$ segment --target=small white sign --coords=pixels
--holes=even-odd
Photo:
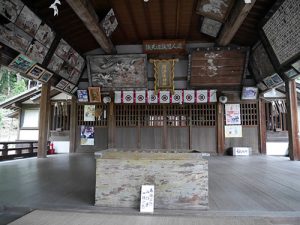
[[[140,212],[149,213],[153,213],[154,211],[154,185],[142,185],[141,192],[140,210]]]
[[[250,155],[250,148],[248,147],[233,147],[233,155],[238,156],[246,156]]]

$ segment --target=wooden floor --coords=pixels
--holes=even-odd
[[[300,216],[300,162],[294,161],[290,161],[287,157],[253,156],[247,157],[215,156],[209,158],[209,203],[210,209],[205,212],[197,212],[200,214],[212,215],[218,213],[218,215],[224,214],[231,215],[273,215]],[[98,211],[104,211],[108,209],[94,207],[95,162],[93,154],[75,154],[69,155],[56,155],[43,159],[38,159],[34,158],[4,162],[0,162],[0,210],[10,208],[18,207],[44,209],[85,210]],[[138,212],[135,208],[132,212]]]

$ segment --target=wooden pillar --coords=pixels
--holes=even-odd
[[[115,106],[113,102],[110,102],[109,107],[108,125],[108,148],[114,148],[115,146],[115,110],[114,108]]]
[[[189,149],[191,150],[193,146],[192,131],[192,107],[193,106],[189,105],[189,121],[188,119],[189,123]]]
[[[289,156],[291,160],[300,160],[300,153],[299,138],[298,115],[298,111],[297,106],[298,108],[297,99],[296,84],[295,80],[287,80],[285,86],[287,91],[286,96],[287,94],[287,119],[288,127],[289,147]]]
[[[71,104],[70,121],[70,134],[69,132],[70,137],[69,141],[70,141],[69,153],[75,153],[76,149],[76,136],[78,127],[77,124],[77,104],[76,99],[73,95],[72,97]]]
[[[137,136],[137,148],[140,149],[141,149],[141,119],[140,121],[141,115],[141,110],[139,109],[141,109],[138,105],[138,124],[137,133],[138,131]]]
[[[258,111],[259,117],[259,135],[260,153],[262,154],[266,154],[266,119],[266,111],[265,102],[261,99],[259,99],[258,106],[259,113]]]
[[[40,158],[46,158],[47,154],[47,150],[48,132],[48,123],[50,104],[50,84],[43,84],[41,90],[40,106],[39,123],[39,133],[38,146],[38,150],[37,157]]]
[[[217,151],[219,155],[224,155],[225,150],[224,147],[225,143],[224,142],[225,137],[224,134],[224,106],[221,102],[217,103]]]
[[[167,149],[168,147],[167,128],[168,130],[167,125],[167,114],[166,110],[167,110],[165,105],[163,105],[163,144],[162,142],[163,146],[163,149]]]

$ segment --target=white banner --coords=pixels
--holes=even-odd
[[[122,102],[125,103],[134,103],[134,91],[122,91]]]
[[[193,90],[184,90],[184,103],[195,103],[195,91]]]
[[[217,102],[217,90],[208,90],[208,102]]]
[[[170,103],[170,91],[159,91],[159,103]]]
[[[155,94],[153,90],[148,90],[147,92],[147,96],[148,102],[149,104],[154,103],[158,103],[158,96],[156,95]]]
[[[117,103],[121,103],[122,101],[122,95],[121,91],[115,91],[115,98],[114,102]]]
[[[207,94],[208,96],[208,91],[206,90],[197,90],[196,93],[196,103],[207,103],[208,101]]]
[[[146,91],[135,91],[135,102],[138,103],[146,103]]]
[[[183,94],[182,90],[175,90],[173,95],[171,97],[171,103],[177,103],[182,104],[183,101],[182,92]]]

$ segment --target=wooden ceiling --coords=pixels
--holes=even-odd
[[[131,44],[141,44],[143,40],[156,39],[175,39],[179,38],[184,39],[188,42],[214,42],[215,38],[209,36],[201,33],[200,29],[203,17],[197,14],[196,11],[198,0],[149,0],[147,3],[142,0],[90,0],[101,21],[112,7],[113,8],[117,18],[119,25],[112,35],[111,39],[114,45]],[[99,45],[78,17],[70,7],[66,1],[61,0],[62,5],[58,6],[59,12],[59,16],[53,17],[53,10],[48,8],[52,1],[40,0],[23,1],[41,18],[56,30],[73,48],[82,53],[98,48]],[[255,4],[235,36],[231,43],[246,46],[252,46],[258,39],[259,23],[274,3],[274,0],[256,0]]]

